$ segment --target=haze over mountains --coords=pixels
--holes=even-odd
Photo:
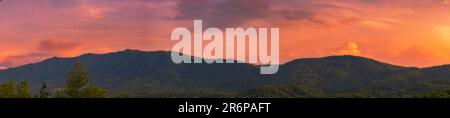
[[[410,97],[419,94],[450,87],[450,66],[446,65],[421,69],[391,65],[366,58],[353,56],[334,56],[319,58],[298,59],[281,65],[278,73],[274,75],[259,75],[259,66],[248,64],[173,64],[168,51],[157,51],[149,52],[134,50],[126,50],[107,54],[87,54],[72,58],[51,58],[40,62],[0,71],[0,80],[4,81],[8,79],[21,80],[28,80],[34,92],[44,82],[48,84],[50,88],[55,89],[64,84],[66,74],[76,61],[82,61],[93,78],[92,82],[108,89],[113,93],[127,93],[134,97],[169,97],[173,96],[194,97],[230,95],[244,97],[337,97],[341,96],[382,97]]]

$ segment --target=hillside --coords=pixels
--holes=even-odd
[[[93,82],[115,93],[127,93],[137,97],[175,97],[229,96],[246,97],[250,96],[257,97],[332,97],[347,96],[398,97],[410,97],[418,94],[450,87],[450,66],[443,66],[420,69],[416,68],[410,68],[392,65],[361,57],[351,56],[334,56],[319,58],[298,59],[287,63],[280,66],[280,71],[274,75],[259,75],[259,66],[248,64],[175,64],[171,62],[170,52],[162,51],[149,52],[134,50],[126,50],[107,54],[87,54],[72,58],[52,58],[36,63],[0,71],[0,80],[4,81],[10,78],[17,80],[28,80],[33,90],[37,90],[38,86],[45,81],[53,90],[64,84],[66,74],[76,61],[80,61],[85,64],[87,69],[93,77]]]

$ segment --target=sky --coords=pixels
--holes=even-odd
[[[41,61],[51,57],[72,57],[87,53],[105,53],[118,51],[126,49],[133,49],[149,51],[160,50],[170,50],[176,42],[170,40],[171,31],[178,27],[192,27],[194,19],[202,19],[205,27],[217,27],[221,28],[234,27],[273,27],[280,28],[280,56],[281,62],[287,62],[299,58],[322,57],[332,55],[351,55],[367,57],[392,64],[405,66],[426,67],[446,64],[450,64],[450,0],[444,0],[286,0],[0,0],[0,69],[8,68]]]

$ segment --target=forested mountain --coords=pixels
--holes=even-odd
[[[3,82],[9,79],[13,79],[17,81],[28,80],[33,92],[37,91],[40,85],[45,82],[50,89],[57,89],[64,84],[66,76],[69,70],[78,61],[82,62],[92,77],[92,82],[114,93],[126,93],[133,97],[419,97],[436,95],[431,93],[446,91],[450,86],[450,66],[441,66],[426,68],[415,68],[396,66],[361,57],[351,56],[334,56],[319,58],[298,59],[281,65],[278,73],[273,75],[259,75],[259,65],[243,64],[175,64],[171,62],[170,52],[164,51],[149,52],[134,50],[126,50],[107,54],[87,54],[72,58],[52,58],[36,63],[0,71],[0,80]]]

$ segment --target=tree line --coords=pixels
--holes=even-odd
[[[15,83],[14,79],[10,79],[0,85],[0,98],[103,98],[108,97],[108,90],[102,88],[97,85],[90,83],[91,77],[86,69],[82,63],[78,61],[75,65],[75,67],[70,70],[67,75],[65,85],[53,91],[54,92],[50,91],[46,83],[42,84],[38,92],[38,93],[33,94],[30,89],[29,84],[27,80],[20,81],[19,83]]]

